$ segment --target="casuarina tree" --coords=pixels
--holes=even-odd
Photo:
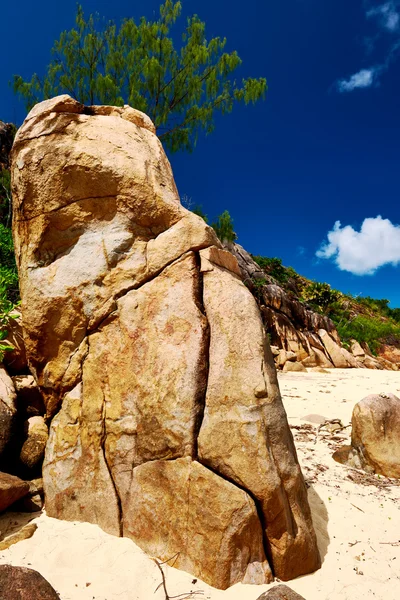
[[[61,33],[52,50],[52,59],[43,78],[35,73],[28,82],[18,75],[14,76],[13,88],[25,99],[27,110],[41,100],[66,92],[82,103],[122,105],[126,103],[147,113],[154,122],[159,136],[169,150],[192,150],[201,131],[209,133],[213,130],[217,113],[228,114],[236,103],[254,103],[266,96],[267,84],[265,78],[245,78],[238,81],[234,76],[242,63],[236,51],[225,52],[226,38],[217,37],[207,40],[205,25],[196,14],[189,17],[179,33],[178,24],[182,7],[180,1],[166,0],[160,7],[160,16],[153,21],[143,17],[137,23],[132,17],[119,23],[105,22],[96,15],[91,15],[86,20],[82,7],[78,6],[75,28]]]

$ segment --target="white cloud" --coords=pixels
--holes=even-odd
[[[364,68],[352,75],[347,79],[341,79],[336,82],[336,89],[340,92],[351,92],[357,89],[367,89],[378,84],[381,75],[389,69],[392,62],[397,58],[400,48],[400,0],[389,0],[376,6],[372,4],[371,0],[364,0],[365,17],[377,19],[381,30],[374,36],[365,39],[367,49],[366,53],[370,54],[373,50],[377,39],[388,38],[390,43],[388,49],[375,66]]]
[[[363,222],[359,232],[349,225],[342,227],[340,221],[336,222],[333,228],[327,235],[328,241],[323,243],[316,254],[318,258],[333,259],[340,270],[347,271],[357,275],[372,275],[381,267],[389,264],[396,266],[400,261],[400,225],[395,225],[388,219],[378,216],[374,218],[366,218]]]
[[[398,29],[400,22],[400,16],[397,10],[397,5],[394,1],[389,1],[379,6],[369,9],[366,14],[367,18],[378,17],[383,27],[392,32]]]
[[[373,85],[376,72],[378,68],[371,68],[367,69],[363,69],[358,72],[354,74],[348,79],[343,79],[338,81],[337,84],[338,90],[341,92],[350,92],[357,88],[367,88]]]

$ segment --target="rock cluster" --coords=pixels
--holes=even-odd
[[[181,206],[169,163],[148,117],[129,107],[84,107],[66,95],[36,105],[19,131],[13,149],[14,238],[20,278],[25,341],[30,366],[44,398],[47,419],[51,424],[44,465],[44,483],[47,513],[53,517],[97,523],[108,532],[133,538],[146,552],[165,560],[176,554],[176,567],[189,571],[216,587],[225,588],[239,581],[258,583],[270,581],[273,573],[285,580],[318,569],[320,562],[303,478],[279,393],[274,364],[255,299],[243,283],[236,259],[222,248],[211,227]]]
[[[31,375],[21,373],[10,377],[4,366],[0,364],[0,512],[12,506],[16,510],[31,512],[40,511],[42,507],[43,489],[41,481],[41,473],[46,443],[48,438],[48,427],[44,418],[45,410],[43,400],[37,385]],[[13,353],[18,363],[20,356],[16,349]],[[21,370],[26,368],[26,363]]]
[[[361,368],[398,370],[399,357],[393,353],[393,347],[378,358],[373,356],[367,344],[362,347],[353,339],[350,352],[342,346],[338,333],[332,320],[313,311],[291,296],[270,277],[264,273],[247,252],[239,244],[228,244],[228,248],[238,260],[243,279],[253,291],[261,310],[266,331],[270,337],[276,366],[285,371],[304,371],[308,368]],[[254,287],[254,281],[262,280],[266,283],[260,287]]]

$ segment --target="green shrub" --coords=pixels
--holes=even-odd
[[[201,205],[196,205],[192,210],[192,212],[198,216],[199,216],[206,222],[204,223],[208,223],[208,218],[206,214],[205,214]]]
[[[376,354],[379,345],[379,341],[383,340],[389,336],[396,336],[400,338],[400,326],[390,321],[383,321],[378,318],[360,315],[350,320],[345,320],[340,324],[337,325],[337,330],[342,341],[348,342],[352,339],[356,339],[359,343],[366,342],[369,346],[372,352]]]
[[[238,238],[233,228],[233,221],[229,212],[226,209],[218,218],[216,222],[212,224],[212,226],[221,242],[225,243],[228,242],[233,242]]]
[[[12,316],[12,312],[19,299],[18,276],[15,261],[11,230],[0,223],[0,362],[2,359],[5,351],[12,348],[2,343],[7,336],[7,323]]]
[[[331,288],[330,284],[312,281],[302,289],[302,300],[305,301],[314,307],[326,313],[331,306],[339,301],[342,296],[341,292]]]
[[[253,260],[265,271],[280,283],[286,283],[290,276],[287,269],[282,265],[282,260],[276,257],[271,258],[267,257],[259,256],[253,256]]]

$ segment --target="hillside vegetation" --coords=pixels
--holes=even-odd
[[[373,353],[377,354],[380,346],[385,343],[400,347],[400,308],[393,309],[389,307],[389,299],[376,299],[369,297],[356,297],[332,288],[328,283],[323,283],[310,280],[300,275],[291,267],[284,267],[281,259],[258,256],[253,256],[254,260],[268,276],[273,278],[291,297],[295,298],[317,312],[329,317],[334,323],[344,346],[348,348],[350,340],[354,339],[361,343],[367,343]],[[255,284],[260,287],[268,281],[258,280]]]

